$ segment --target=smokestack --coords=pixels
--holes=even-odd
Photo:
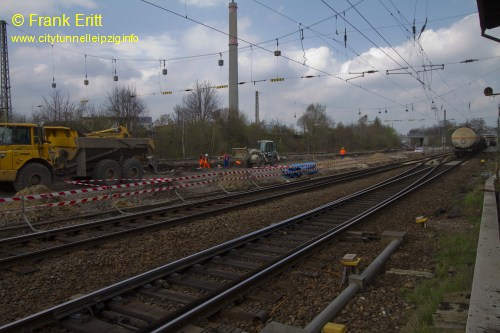
[[[239,110],[238,89],[238,49],[237,26],[237,4],[233,1],[229,5],[229,109],[235,110]]]

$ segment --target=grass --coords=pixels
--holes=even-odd
[[[473,190],[459,200],[463,209],[462,214],[466,219],[465,224],[471,228],[463,228],[453,233],[437,233],[436,237],[439,237],[439,249],[434,258],[436,265],[436,273],[434,278],[422,282],[416,288],[406,295],[407,301],[415,306],[412,315],[407,324],[406,332],[417,333],[437,333],[443,331],[433,327],[432,315],[438,307],[444,295],[451,292],[457,292],[470,291],[472,284],[479,231],[483,199],[483,180],[479,176]]]

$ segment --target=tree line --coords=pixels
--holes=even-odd
[[[71,127],[83,133],[105,129],[118,125],[126,126],[135,137],[152,137],[156,143],[156,155],[161,158],[174,159],[196,157],[200,154],[221,155],[226,152],[230,153],[233,147],[256,147],[258,140],[266,139],[276,141],[279,153],[307,152],[312,153],[336,153],[344,146],[348,151],[377,150],[401,148],[401,139],[397,132],[391,127],[383,125],[379,118],[369,122],[366,115],[351,124],[336,123],[326,112],[326,106],[319,103],[309,104],[294,125],[286,125],[277,120],[268,122],[251,123],[243,112],[222,107],[222,101],[216,90],[210,82],[196,83],[195,87],[184,96],[181,104],[174,106],[171,113],[164,114],[151,124],[147,125],[142,121],[150,115],[149,107],[141,97],[137,96],[134,88],[116,85],[100,107],[86,101],[74,102],[60,91],[55,89],[51,96],[43,98],[43,102],[33,114],[26,116],[14,115],[13,122],[30,122]],[[415,130],[431,137],[430,144],[440,145],[443,128],[439,127]],[[445,131],[447,137],[451,136],[454,125],[450,123]]]

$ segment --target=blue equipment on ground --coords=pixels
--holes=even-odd
[[[317,166],[315,162],[304,162],[306,163],[301,163],[293,164],[287,167],[286,169],[282,170],[282,176],[285,178],[297,178],[302,176],[303,175],[309,175],[314,174],[318,172]]]

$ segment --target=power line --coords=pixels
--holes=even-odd
[[[341,78],[330,73],[311,66],[281,54],[281,57],[297,64],[301,65],[337,79],[352,85],[364,91],[368,92],[381,98],[392,102],[401,106],[404,106],[388,97],[382,95],[374,91],[372,91],[359,85],[347,81]],[[201,25],[210,29],[221,33],[225,35],[229,36],[229,34],[218,29],[190,18],[188,18],[176,12],[145,0],[139,0],[157,8],[173,14],[180,17]],[[274,51],[265,48],[259,45],[238,37],[238,40],[247,44],[253,46],[270,53],[274,54]]]

